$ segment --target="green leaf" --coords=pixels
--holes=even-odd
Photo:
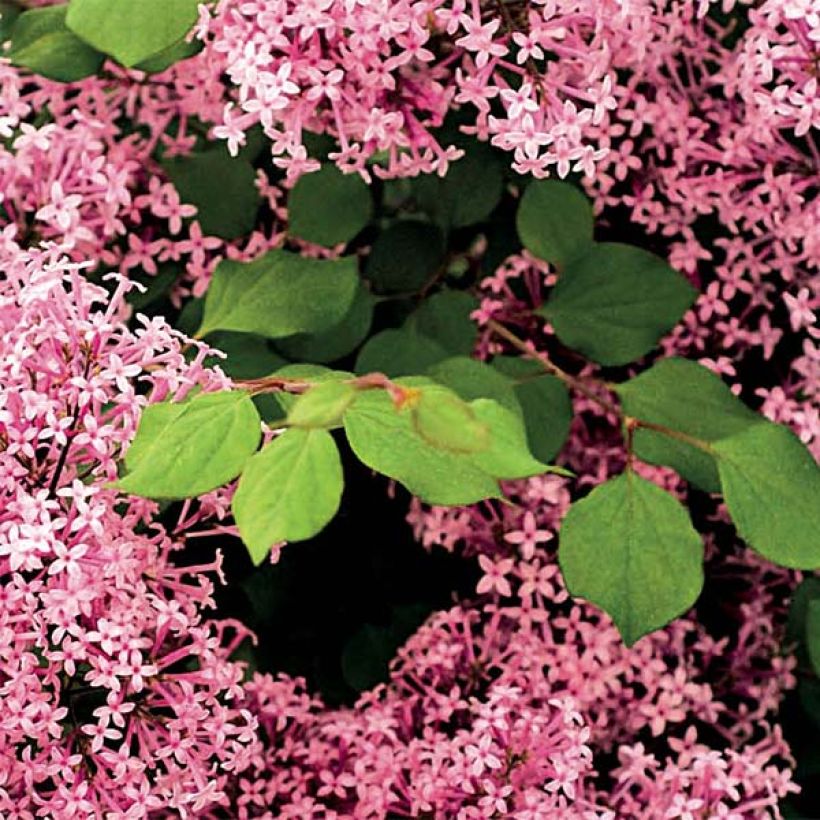
[[[334,370],[321,365],[306,363],[294,363],[283,366],[273,374],[281,378],[302,381],[317,385],[332,381],[345,381],[353,378],[354,374],[341,370]],[[298,399],[300,394],[280,392],[274,395],[270,394],[284,411],[285,415],[289,412]]]
[[[217,331],[209,335],[209,345],[227,354],[227,358],[210,357],[204,362],[208,366],[219,366],[226,374],[235,379],[253,379],[267,376],[285,365],[285,361],[272,350],[267,339],[258,335],[225,331]]]
[[[273,250],[253,262],[243,263],[225,259],[217,267],[205,299],[203,322],[198,334],[200,338],[215,330],[231,330],[254,333],[275,339],[299,333],[317,333],[341,321],[350,308],[358,286],[356,258],[346,257],[336,260],[309,259],[283,250]]]
[[[543,462],[549,463],[560,451],[568,437],[573,415],[571,397],[565,384],[559,379],[545,372],[539,364],[523,358],[497,357],[491,362],[494,367],[514,380],[514,394],[522,409],[528,444],[533,455]]]
[[[355,367],[356,372],[360,374],[375,372],[381,372],[391,377],[398,377],[423,373],[431,366],[447,357],[448,353],[443,347],[433,340],[407,329],[389,329],[376,334],[367,341],[358,354]]]
[[[404,220],[393,224],[378,236],[371,249],[365,269],[365,276],[370,280],[377,291],[383,293],[413,293],[419,290],[434,277],[444,261],[445,255],[444,237],[436,226],[416,220]]]
[[[193,27],[197,21],[199,0],[140,0],[136,3],[131,0],[70,0],[66,24],[76,35],[96,49],[112,56],[126,67],[131,67],[162,52],[184,37]]]
[[[524,426],[520,416],[492,400],[486,399],[478,399],[470,404],[478,419],[486,424],[490,430],[490,448],[485,452],[479,452],[473,456],[474,463],[498,479],[509,480],[525,478],[549,472],[562,471],[542,463],[533,457],[528,446]]]
[[[461,356],[455,356],[436,363],[426,371],[427,375],[439,383],[453,390],[464,400],[471,401],[480,398],[492,399],[520,417],[523,411],[516,397],[512,380],[493,367],[483,362]]]
[[[816,600],[809,601],[807,611],[806,636],[807,651],[813,669],[816,675],[820,675],[820,601]]]
[[[9,2],[6,0],[0,0],[0,44],[4,43],[10,38],[13,26],[23,9],[14,2]]]
[[[328,381],[311,388],[297,397],[293,403],[288,414],[288,423],[294,427],[317,428],[330,428],[340,425],[344,413],[357,397],[357,390],[350,383],[339,381]]]
[[[809,635],[809,604],[820,605],[820,578],[810,575],[805,577],[793,592],[786,627],[785,647],[788,652],[793,649],[800,668],[805,669],[812,669],[812,661],[808,653]],[[812,639],[816,645],[820,638],[820,630],[817,630],[817,637]]]
[[[135,68],[150,74],[162,73],[172,66],[201,52],[203,48],[202,42],[198,40],[189,41],[182,39],[155,55],[137,64]]]
[[[725,502],[740,535],[754,549],[768,559],[780,565],[800,569],[814,569],[820,567],[820,470],[809,452],[789,428],[762,421],[737,434],[714,443],[713,447],[718,457],[718,469]]]
[[[468,356],[472,353],[478,334],[477,326],[469,316],[480,305],[476,298],[462,291],[454,290],[443,290],[427,298],[408,319],[404,327],[429,338],[436,342],[452,355]]]
[[[344,416],[344,428],[353,452],[364,464],[381,473],[400,482],[412,493],[432,504],[453,505],[468,504],[499,495],[498,483],[494,478],[475,464],[468,455],[454,453],[433,447],[414,430],[409,410],[399,411],[383,389],[363,392]]]
[[[334,164],[326,164],[318,171],[301,176],[290,193],[288,199],[289,232],[293,235],[309,242],[329,247],[349,242],[370,222],[373,206],[369,188],[358,174],[343,174]]]
[[[702,365],[681,358],[668,358],[660,361],[640,375],[618,386],[617,390],[624,411],[634,418],[663,426],[707,442],[712,442],[728,437],[762,421],[761,417],[741,402],[721,379]],[[672,467],[684,478],[706,492],[720,492],[720,484],[716,463],[710,454],[686,443],[654,431],[638,428],[633,439],[635,452],[643,461]]]
[[[126,475],[115,484],[123,491],[155,499],[180,499],[198,496],[223,485],[236,477],[258,446],[261,435],[261,421],[250,397],[242,391],[227,391],[216,393],[201,393],[182,402],[149,405],[142,414],[136,436],[125,456]]]
[[[232,508],[238,529],[254,563],[260,564],[273,544],[284,540],[299,541],[308,539],[319,533],[335,515],[339,507],[343,488],[343,474],[338,450],[330,434],[324,430],[289,429],[273,440],[247,462],[232,502]]]
[[[223,146],[203,152],[166,160],[162,164],[163,168],[179,194],[182,201],[198,207],[195,218],[199,221],[204,234],[229,240],[248,234],[255,226],[257,213],[260,203],[259,193],[256,187],[256,172],[248,160],[238,157],[231,157]]]
[[[439,224],[447,230],[469,226],[487,219],[500,201],[503,191],[503,167],[495,151],[484,143],[473,141],[466,146],[465,156],[450,165],[444,178],[434,174],[418,176],[410,181],[419,205]]]
[[[275,347],[292,361],[315,362],[320,363],[334,361],[348,355],[359,346],[369,333],[372,324],[375,299],[365,286],[360,282],[349,310],[339,323],[313,334],[301,334],[278,340]]]
[[[674,327],[695,299],[696,290],[659,257],[640,248],[614,243],[601,243],[591,247],[586,253],[568,262],[548,302],[537,312],[551,321],[556,333],[563,343],[602,365],[623,365],[641,357],[655,347],[660,338]]]
[[[474,453],[488,449],[490,442],[489,427],[478,419],[473,408],[451,391],[440,387],[421,389],[420,393],[413,401],[411,407],[411,419],[415,430],[424,440],[435,447],[458,453]]]
[[[522,243],[533,255],[563,268],[572,259],[582,254],[592,245],[594,224],[591,202],[572,184],[556,180],[533,180],[526,188],[517,212],[517,230]]]
[[[647,480],[629,471],[597,487],[585,498],[572,505],[562,525],[560,534],[559,561],[570,594],[584,598],[605,610],[613,619],[627,645],[632,645],[642,636],[662,627],[689,609],[697,600],[703,585],[703,545],[684,508],[675,498]]]
[[[104,56],[81,40],[66,27],[66,5],[30,9],[17,17],[11,31],[11,47],[8,55],[14,64],[48,78],[62,82],[73,82],[96,74],[103,64]]]

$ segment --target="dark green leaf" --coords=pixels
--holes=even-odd
[[[710,443],[731,436],[762,420],[760,416],[743,404],[720,378],[701,365],[684,359],[671,358],[662,360],[646,371],[616,388],[624,410],[629,416],[666,427]],[[686,443],[654,431],[638,428],[634,434],[634,448],[638,457],[650,463],[666,465],[676,470],[682,477],[708,492],[720,492],[720,484],[715,460],[706,452]]]
[[[516,397],[512,380],[493,367],[483,362],[457,355],[437,363],[428,369],[426,374],[439,383],[455,391],[463,400],[470,401],[480,398],[492,399],[520,417],[522,412],[521,407]]]
[[[367,341],[360,351],[356,361],[355,369],[358,374],[381,372],[391,377],[414,375],[425,372],[430,366],[446,358],[449,354],[443,347],[433,340],[407,329],[389,329],[376,334]]]
[[[136,436],[125,456],[126,475],[117,482],[117,487],[123,491],[155,499],[177,499],[195,497],[223,485],[237,476],[257,447],[261,436],[261,421],[250,397],[242,391],[226,391],[217,393],[201,393],[181,402],[149,405],[142,414]]]
[[[661,627],[690,608],[698,598],[703,584],[703,545],[684,508],[675,498],[650,482],[630,472],[610,480],[594,489],[588,496],[572,505],[563,523],[560,535],[559,562],[570,594],[585,598],[605,610],[613,619],[627,645],[632,645],[642,636]]]
[[[412,187],[419,205],[439,224],[447,230],[468,226],[487,219],[500,200],[503,190],[503,167],[495,152],[484,143],[471,142],[467,147],[465,156],[450,165],[445,177],[429,174],[412,179]]]
[[[276,348],[291,360],[320,363],[334,361],[350,354],[367,337],[372,323],[375,300],[361,281],[352,303],[346,315],[338,324],[314,334],[301,334],[276,341]]]
[[[412,293],[419,290],[434,277],[444,260],[445,244],[441,231],[433,225],[415,220],[405,220],[393,224],[378,236],[371,249],[365,269],[365,275],[379,293]]]
[[[478,334],[477,327],[469,315],[478,307],[478,299],[462,291],[452,290],[445,290],[435,294],[424,300],[418,309],[408,318],[405,327],[433,340],[443,347],[449,354],[468,356],[472,353]]]
[[[17,17],[11,32],[11,46],[9,56],[14,64],[51,79],[63,82],[72,82],[96,74],[102,66],[104,55],[89,46],[66,27],[66,5],[30,9]]]
[[[533,180],[527,187],[517,211],[517,230],[523,244],[534,256],[559,266],[563,267],[572,259],[584,253],[592,245],[594,223],[591,203],[573,184],[556,180]]]
[[[206,361],[207,366],[219,366],[228,375],[235,379],[252,379],[268,376],[287,363],[271,349],[267,339],[258,335],[225,331],[217,331],[209,335],[208,344],[227,354],[227,358],[209,357]]]
[[[200,153],[163,161],[163,168],[179,193],[181,201],[197,206],[195,219],[199,221],[204,234],[230,240],[245,235],[253,229],[260,203],[259,193],[255,185],[256,173],[250,162],[240,157],[232,158],[223,146]]]
[[[273,440],[247,462],[232,502],[233,513],[241,536],[255,564],[260,564],[273,544],[282,541],[301,541],[313,537],[334,517],[339,507],[343,488],[342,467],[338,451],[331,435],[325,430],[289,429]]]
[[[146,287],[145,292],[141,291],[137,288],[133,288],[127,295],[127,301],[135,311],[141,311],[146,307],[159,300],[167,293],[183,272],[181,267],[173,263],[163,263],[158,266],[157,274],[153,275],[146,275],[139,277],[132,275],[130,281],[138,281]]]
[[[497,357],[492,362],[493,366],[514,380],[514,394],[522,409],[529,448],[536,458],[543,462],[549,463],[558,454],[568,437],[573,415],[571,398],[568,390],[561,380],[545,372],[538,363],[523,358]]]
[[[96,49],[112,56],[125,66],[131,67],[164,51],[181,39],[192,29],[197,20],[199,0],[101,0],[70,0],[66,24],[76,35]]]
[[[592,246],[584,255],[573,259],[566,265],[548,302],[538,313],[551,321],[555,331],[563,343],[601,364],[608,365],[622,365],[641,357],[655,347],[661,337],[673,328],[693,302],[696,295],[694,288],[659,257],[640,248],[614,243],[603,243]]]
[[[713,446],[718,458],[718,468],[725,502],[740,535],[755,550],[773,562],[792,568],[811,569],[820,567],[820,470],[809,452],[788,428],[763,421],[727,438],[716,442]]]
[[[806,639],[808,655],[815,674],[820,676],[820,600],[809,600],[807,612]]]
[[[301,176],[288,196],[288,209],[289,229],[291,234],[309,242],[329,247],[349,242],[369,223],[372,213],[372,200],[369,188],[358,174],[343,174],[335,165],[326,164],[318,171]]]
[[[349,310],[358,286],[356,258],[346,257],[336,260],[322,260],[306,258],[283,250],[273,250],[249,264],[226,259],[218,265],[206,296],[203,320],[199,333],[200,338],[215,330],[231,330],[253,333],[276,339],[299,333],[317,333],[341,321]]]
[[[203,45],[201,41],[197,40],[190,41],[182,39],[155,55],[137,64],[135,68],[150,74],[162,73],[175,64],[196,55],[202,51]]]

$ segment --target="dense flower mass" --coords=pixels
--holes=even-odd
[[[171,558],[180,543],[152,521],[157,505],[134,498],[121,501],[106,484],[117,475],[116,459],[132,435],[142,404],[193,389],[221,387],[225,378],[201,368],[204,350],[191,365],[183,357],[181,337],[160,320],[143,320],[133,333],[120,322],[126,281],[118,281],[114,296],[83,279],[81,266],[67,261],[58,247],[27,254],[6,239],[2,251],[0,298],[0,697],[0,812],[5,817],[144,817],[156,809],[194,815],[220,800],[227,775],[243,768],[258,748],[254,718],[240,706],[242,669],[227,658],[245,632],[239,625],[207,621],[213,586],[208,578],[220,565],[178,569]]]
[[[221,258],[249,259],[286,242],[310,254],[325,253],[287,236],[286,190],[320,165],[310,150],[319,135],[333,140],[327,159],[368,180],[445,173],[463,152],[452,128],[499,148],[518,175],[577,177],[595,202],[601,227],[614,233],[627,216],[699,290],[698,302],[662,344],[662,354],[694,358],[721,375],[746,402],[791,428],[820,459],[820,150],[820,8],[816,0],[763,0],[755,3],[679,0],[222,0],[199,14],[200,52],[155,76],[107,63],[101,75],[64,85],[0,62],[0,815],[11,818],[159,817],[376,818],[732,818],[779,817],[779,801],[795,791],[790,753],[775,713],[795,681],[796,659],[783,649],[787,604],[798,575],[757,558],[736,539],[717,497],[698,498],[712,594],[723,605],[718,625],[694,610],[627,649],[607,615],[567,594],[555,557],[560,523],[575,493],[622,470],[627,456],[615,420],[588,398],[576,397],[572,430],[560,458],[579,478],[548,476],[509,485],[512,503],[448,509],[413,503],[408,519],[422,547],[456,553],[481,570],[474,593],[433,614],[397,653],[387,683],[364,693],[353,708],[329,708],[297,677],[252,674],[233,654],[248,632],[240,623],[209,618],[222,560],[184,567],[182,548],[192,532],[232,532],[226,522],[228,489],[169,511],[111,488],[145,405],[230,384],[220,369],[204,366],[209,349],[182,336],[163,319],[132,315],[125,298],[137,280],[152,283],[171,268],[173,305],[204,293]],[[207,234],[197,210],[174,186],[164,161],[214,150],[242,153],[261,131],[271,152],[254,166],[261,208],[254,229],[232,240]],[[513,327],[539,351],[560,347],[551,328],[531,314],[556,282],[555,269],[516,251],[477,283],[478,358],[507,350],[487,328],[491,318]],[[690,491],[672,470],[637,464],[638,472],[685,500]],[[469,251],[481,262],[486,236]]]

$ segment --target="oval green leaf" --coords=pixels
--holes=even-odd
[[[289,231],[292,235],[313,243],[329,247],[349,242],[370,222],[373,207],[370,189],[358,174],[343,174],[334,164],[326,164],[318,171],[302,175],[288,196],[288,209]]]
[[[642,636],[664,626],[690,608],[698,598],[703,585],[703,545],[684,508],[675,498],[657,486],[629,471],[593,489],[587,497],[573,504],[563,522],[560,534],[559,563],[570,594],[584,598],[602,608],[611,616],[627,645],[632,645]]]
[[[11,47],[8,54],[13,64],[48,78],[62,82],[74,82],[95,74],[100,70],[105,58],[103,54],[91,47],[68,29],[66,25],[66,5],[30,9],[17,17],[11,32]]]
[[[420,395],[414,399],[411,411],[411,419],[415,430],[424,440],[435,447],[458,453],[476,453],[488,449],[490,442],[490,434],[489,427],[478,419],[472,407],[451,391],[443,388],[421,388]]]
[[[661,258],[640,248],[614,243],[599,243],[566,265],[548,302],[537,312],[551,321],[556,333],[563,343],[602,365],[624,365],[639,358],[654,348],[662,336],[673,328],[696,298],[696,290]]]
[[[737,434],[714,443],[721,485],[726,505],[740,535],[754,549],[768,559],[783,566],[799,569],[820,569],[820,470],[809,452],[789,428],[763,421]]]
[[[339,507],[343,488],[343,472],[338,450],[331,435],[325,430],[290,429],[281,434],[249,460],[243,472],[232,502],[233,514],[241,536],[255,565],[262,562],[273,544],[282,541],[299,541],[308,539],[319,533],[335,515]]]
[[[616,387],[624,410],[631,417],[663,426],[707,442],[713,442],[740,432],[762,421],[762,417],[743,404],[717,375],[698,363],[678,358],[668,358],[660,361],[643,373]],[[709,453],[684,442],[645,428],[634,430],[633,444],[636,455],[644,461],[671,467],[688,481],[708,492],[720,492],[720,484],[716,463]]]
[[[185,36],[197,22],[199,0],[92,0],[71,0],[68,7],[67,25],[77,36],[98,50],[110,55],[126,67],[131,67],[167,49]]]
[[[204,234],[228,240],[248,234],[256,224],[256,218],[260,203],[259,193],[256,187],[256,172],[249,161],[241,157],[231,157],[225,149],[221,147],[203,152],[163,161],[163,168],[179,194],[182,201],[196,206],[197,212],[195,219],[199,221]]]
[[[179,499],[195,497],[221,486],[237,477],[261,439],[261,420],[250,397],[243,391],[226,391],[215,393],[201,393],[182,402],[150,405],[143,411],[135,437],[125,456],[126,475],[116,483],[118,489],[152,499]]]
[[[534,256],[563,268],[569,261],[585,252],[593,242],[594,219],[591,203],[578,188],[569,183],[557,180],[533,180],[526,188],[517,212],[516,223],[519,236],[523,244]]]
[[[328,381],[311,388],[297,397],[290,408],[287,419],[288,424],[294,427],[315,428],[329,428],[340,425],[343,414],[357,397],[357,390],[350,383],[341,381]]]
[[[356,258],[346,257],[336,260],[309,259],[283,250],[273,250],[249,264],[224,259],[217,267],[206,296],[202,323],[198,335],[202,337],[215,330],[230,330],[257,334],[274,339],[301,333],[317,333],[341,321],[349,310],[358,286]]]

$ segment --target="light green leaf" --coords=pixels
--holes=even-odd
[[[573,504],[563,522],[560,534],[559,563],[570,594],[584,598],[605,610],[613,619],[627,645],[632,645],[642,636],[662,627],[689,609],[697,600],[703,585],[703,545],[684,508],[675,498],[650,482],[629,471],[599,486],[585,498]]]
[[[310,383],[316,385],[332,381],[344,381],[354,378],[354,374],[340,370],[334,370],[324,366],[310,363],[293,363],[280,368],[274,373],[277,377]],[[275,394],[270,394],[283,410],[285,416],[292,408],[299,397],[298,393],[279,392]]]
[[[302,175],[290,193],[288,199],[289,230],[292,235],[313,243],[329,247],[352,240],[370,221],[373,206],[369,188],[358,174],[343,174],[334,164],[326,164],[318,171]]]
[[[287,420],[289,424],[295,427],[316,428],[328,428],[339,426],[344,413],[357,397],[357,389],[347,382],[333,380],[319,384],[302,394],[297,396],[290,409]]]
[[[195,219],[199,221],[204,234],[230,240],[247,234],[254,228],[260,203],[259,193],[256,187],[256,172],[249,161],[240,157],[231,157],[223,146],[203,152],[166,160],[162,164],[163,168],[179,194],[182,201],[196,206],[197,212]]]
[[[430,388],[423,388],[411,404],[411,419],[415,430],[424,440],[435,447],[458,453],[476,453],[488,449],[490,442],[490,434],[489,427],[478,419],[473,408],[450,390],[438,386]]]
[[[389,329],[376,334],[367,341],[360,350],[356,362],[355,369],[358,374],[381,372],[391,377],[407,376],[422,373],[434,364],[446,358],[448,354],[444,348],[433,340],[407,329]]]
[[[434,277],[444,260],[445,245],[442,233],[436,226],[416,220],[405,220],[393,224],[378,236],[371,249],[365,269],[365,275],[379,293],[411,293],[419,290]]]
[[[429,338],[436,342],[452,355],[461,355],[468,356],[472,353],[478,334],[477,326],[469,316],[479,306],[478,299],[463,291],[453,290],[443,290],[424,300],[420,306],[408,319],[404,327]]]
[[[470,403],[478,419],[486,424],[490,430],[490,448],[485,452],[479,452],[472,457],[475,464],[497,478],[505,480],[519,479],[556,471],[564,473],[560,469],[543,464],[533,457],[528,446],[524,426],[520,416],[494,401],[487,399],[479,399]]]
[[[603,365],[623,365],[641,357],[656,346],[660,338],[674,327],[695,299],[696,292],[688,282],[657,256],[640,248],[614,243],[600,243],[567,263],[548,302],[537,312],[551,321],[557,335],[564,344]]]
[[[350,309],[358,284],[356,260],[352,256],[330,261],[306,258],[283,250],[273,250],[249,264],[225,260],[218,265],[206,296],[203,320],[198,336],[202,337],[215,330],[230,330],[253,333],[275,339],[299,333],[316,333],[341,321]]]
[[[197,22],[199,0],[86,0],[70,0],[66,23],[76,35],[96,49],[112,56],[126,67],[131,67],[167,49],[185,36]]]
[[[347,313],[339,323],[313,334],[301,334],[276,341],[276,348],[293,361],[312,362],[320,363],[334,361],[348,355],[359,346],[369,333],[372,322],[375,299],[365,286],[360,282],[352,303]]]
[[[182,402],[149,405],[142,413],[136,436],[125,456],[126,475],[115,484],[123,491],[155,499],[178,499],[195,497],[225,484],[237,476],[257,447],[261,437],[261,420],[250,397],[242,391],[227,391],[216,393],[200,393]]]
[[[429,503],[447,505],[468,504],[500,495],[497,481],[474,463],[468,455],[453,453],[435,447],[423,439],[413,427],[409,410],[398,411],[384,390],[365,391],[344,415],[344,427],[353,452],[364,464],[381,473],[400,482],[411,492]]]
[[[514,380],[514,394],[522,409],[528,444],[533,455],[542,462],[549,463],[560,451],[568,437],[573,415],[572,402],[566,385],[559,379],[545,372],[538,363],[523,358],[497,357],[492,360],[492,366]]]
[[[343,475],[340,457],[332,436],[325,430],[290,429],[281,434],[249,460],[243,472],[232,502],[234,517],[241,536],[255,564],[262,562],[273,544],[282,541],[300,541],[309,539],[322,530],[338,511],[343,488]]]
[[[492,399],[520,417],[523,412],[516,397],[512,380],[493,367],[483,362],[462,356],[454,356],[435,364],[427,370],[427,375],[439,383],[453,390],[464,400],[471,401],[480,398]]]
[[[820,567],[820,470],[809,452],[788,428],[763,421],[712,445],[718,457],[718,469],[725,502],[740,535],[754,549],[768,559],[780,565],[800,569],[814,569]]]
[[[104,55],[89,46],[66,27],[66,5],[34,8],[17,16],[11,31],[11,48],[8,54],[13,64],[48,78],[62,82],[73,82],[96,74],[103,64]]]
[[[706,442],[728,437],[762,421],[762,417],[743,404],[720,378],[701,365],[681,358],[663,359],[640,375],[618,386],[617,391],[624,410],[629,416],[666,427]],[[672,467],[684,478],[707,492],[720,492],[720,485],[716,463],[710,454],[689,444],[654,431],[638,428],[634,433],[633,443],[636,455],[647,462]]]
[[[533,180],[527,187],[517,211],[517,230],[522,243],[536,257],[562,267],[572,259],[582,254],[592,245],[594,224],[591,202],[572,184],[556,180]]]

